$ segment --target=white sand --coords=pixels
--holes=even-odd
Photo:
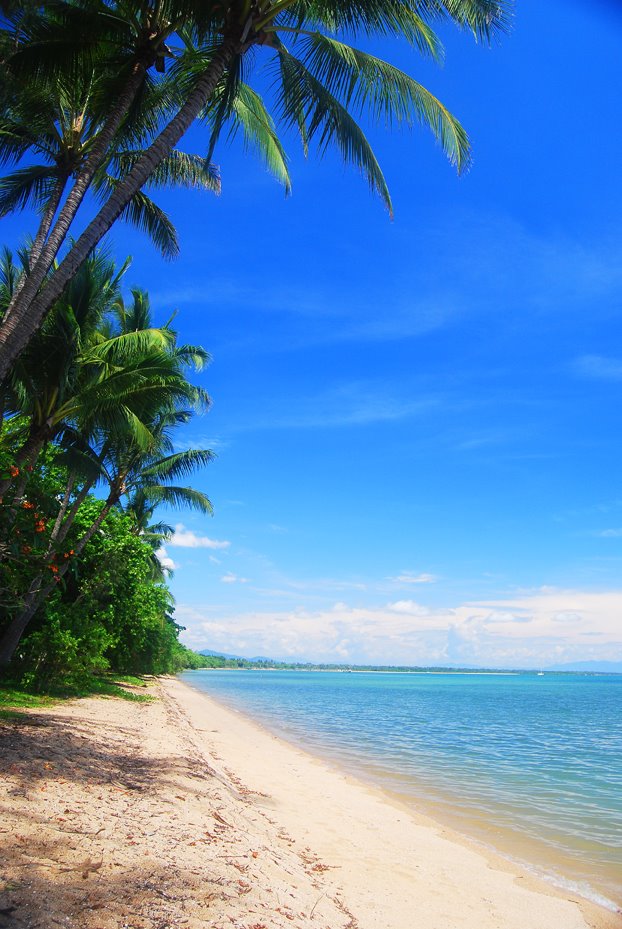
[[[218,760],[211,763],[227,777],[232,771],[249,789],[269,794],[252,800],[258,813],[271,819],[334,869],[326,873],[340,890],[361,929],[403,929],[420,926],[430,929],[583,929],[587,926],[622,926],[622,918],[567,894],[562,893],[457,834],[392,803],[388,796],[347,776],[277,738],[252,721],[178,681],[166,681],[165,689],[184,709],[193,726],[210,745]]]
[[[0,721],[0,929],[246,929],[587,929],[622,929],[622,918],[615,914],[556,891],[441,826],[397,806],[380,791],[368,787],[278,739],[242,715],[229,710],[177,680],[168,679],[152,685],[160,699],[147,705],[100,698],[73,701],[26,714],[26,719]]]

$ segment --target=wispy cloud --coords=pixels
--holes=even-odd
[[[229,572],[220,578],[221,582],[227,584],[245,584],[250,582],[248,578],[238,576],[231,572]]]
[[[239,276],[216,274],[207,289],[202,268],[200,280],[191,281],[187,287],[152,294],[152,302],[160,307],[189,306],[198,311],[228,315],[228,343],[253,353],[263,338],[272,352],[296,350],[310,346],[348,342],[376,342],[416,338],[473,316],[498,316],[500,306],[513,326],[513,310],[538,317],[583,310],[586,304],[607,316],[608,296],[616,292],[622,281],[617,241],[605,239],[588,244],[558,232],[537,233],[506,215],[463,212],[459,217],[453,211],[439,217],[437,223],[421,229],[404,221],[391,238],[393,256],[374,285],[354,261],[342,268],[338,280],[328,274],[311,282],[297,273],[282,277],[277,285],[262,290]],[[275,327],[261,325],[261,317],[278,319],[281,338],[275,338]],[[420,261],[409,260],[414,252],[419,255]]]
[[[397,388],[392,392],[387,384],[368,381],[356,381],[339,385],[315,395],[296,398],[295,413],[285,414],[280,411],[270,415],[253,419],[247,428],[300,428],[335,428],[347,426],[366,426],[373,423],[396,422],[429,414],[442,403],[442,398],[434,394],[407,396]]]
[[[190,449],[206,449],[216,453],[230,447],[230,440],[220,437],[207,434],[193,435],[184,440],[180,439],[175,439],[175,449],[178,451],[184,451]]]
[[[582,376],[594,379],[609,381],[618,381],[622,380],[622,360],[598,355],[585,355],[576,359],[573,365],[574,372]]]
[[[435,575],[427,573],[414,574],[414,573],[406,571],[396,576],[386,578],[391,582],[402,585],[410,585],[435,583],[438,579]]]
[[[174,534],[168,542],[169,546],[178,547],[191,548],[195,549],[199,548],[203,548],[215,550],[229,548],[231,544],[229,541],[221,540],[215,540],[208,537],[199,535],[187,529],[180,523],[175,526]]]

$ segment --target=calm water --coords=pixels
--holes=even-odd
[[[205,671],[185,674],[187,683],[256,718],[276,733],[413,804],[521,860],[530,862],[559,882],[568,881],[587,895],[622,904],[622,675],[499,675],[230,671]]]

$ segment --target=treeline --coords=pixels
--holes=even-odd
[[[299,662],[287,662],[265,659],[226,658],[218,655],[206,655],[190,652],[186,668],[195,670],[205,668],[260,670],[328,671],[337,672],[359,672],[408,673],[498,673],[499,669],[486,669],[438,666],[419,666],[369,665]]]
[[[176,671],[192,663],[192,654],[178,642],[179,627],[173,617],[173,601],[157,551],[174,530],[153,515],[159,506],[188,507],[204,514],[212,512],[208,496],[186,484],[186,478],[213,458],[209,449],[175,450],[176,433],[210,403],[206,392],[189,379],[209,360],[204,348],[180,343],[171,323],[158,327],[153,325],[147,293],[135,288],[127,301],[121,292],[122,273],[104,250],[90,257],[55,306],[42,329],[3,384],[0,449],[0,662],[4,676],[20,684],[40,689],[82,687],[87,676],[107,671],[123,673],[159,673]],[[6,250],[0,263],[0,312],[6,312],[21,278],[21,267]]]

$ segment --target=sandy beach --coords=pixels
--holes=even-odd
[[[152,684],[153,703],[140,703],[98,698],[77,700],[28,714],[28,722],[0,722],[0,929],[52,929],[165,929],[169,927],[259,929],[409,929],[420,926],[430,929],[620,929],[622,917],[548,885],[443,826],[400,807],[380,791],[364,785],[278,739],[242,715],[229,710],[177,680],[167,679]]]

